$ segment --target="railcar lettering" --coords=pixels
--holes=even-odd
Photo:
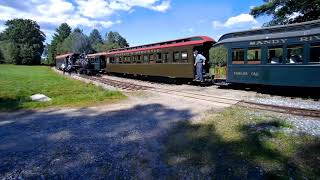
[[[251,76],[258,77],[259,75],[259,73],[257,72],[251,72],[251,74],[250,72]]]
[[[258,77],[259,75],[259,73],[257,72],[234,72],[234,75],[237,76],[249,76]]]
[[[285,44],[287,41],[287,39],[276,39],[274,40],[266,40],[256,41],[252,41],[248,44],[253,45],[268,45],[281,44]]]
[[[234,72],[234,75],[239,76],[248,76],[248,72]]]
[[[320,36],[311,36],[307,37],[301,37],[300,40],[302,42],[307,42],[315,40],[320,40]]]

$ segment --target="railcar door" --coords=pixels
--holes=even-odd
[[[104,56],[100,56],[100,61],[101,65],[100,69],[102,70],[102,69],[106,68],[106,57]]]
[[[210,73],[209,72],[210,67],[209,62],[209,51],[211,47],[211,45],[207,44],[205,44],[201,46],[197,46],[193,48],[193,52],[197,50],[199,54],[202,54],[206,59],[204,67],[203,66],[204,74]],[[197,70],[195,69],[194,69],[195,71]]]

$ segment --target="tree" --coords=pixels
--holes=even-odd
[[[71,31],[71,27],[66,23],[62,23],[56,30],[56,32],[54,35],[50,45],[48,47],[48,63],[50,64],[54,64],[55,60],[55,56],[57,55],[57,49],[61,49],[61,45],[64,40],[70,35]]]
[[[82,33],[83,33],[82,29],[81,29],[77,27],[78,28],[75,28],[73,32]]]
[[[108,51],[113,49],[117,49],[121,47],[117,44],[115,43],[100,43],[98,44],[94,47],[94,48],[96,52],[101,52]]]
[[[116,43],[116,38],[114,32],[110,31],[109,33],[106,33],[106,43],[111,43],[109,44],[113,43]]]
[[[97,29],[95,29],[90,33],[89,37],[91,45],[94,46],[98,44],[99,43],[103,43],[103,40],[100,33]]]
[[[220,45],[222,46],[215,47],[210,49],[209,56],[210,56],[209,60],[210,58],[210,63],[214,65],[215,66],[225,66],[227,63],[227,50],[224,46]]]
[[[61,46],[60,54],[61,53],[71,53],[69,52],[78,53],[91,53],[92,51],[92,49],[90,41],[88,37],[80,31],[74,31],[64,40]]]
[[[4,59],[3,54],[1,48],[0,50],[0,64],[4,63]]]
[[[13,42],[7,41],[1,41],[0,44],[0,49],[3,54],[3,59],[5,63],[10,64],[20,64],[19,51],[18,47]]]
[[[57,30],[56,28],[56,33],[54,35],[54,39],[55,37],[58,41],[59,42],[63,42],[65,38],[66,39],[71,33],[71,27],[66,23],[62,23],[58,28]]]
[[[95,29],[90,33],[89,38],[91,46],[94,50],[96,52],[98,52],[99,47],[103,44],[103,40],[100,33],[97,29]]]
[[[268,26],[288,24],[296,23],[314,20],[320,19],[320,0],[264,0],[264,4],[261,5],[253,8],[250,13],[252,15],[256,18],[263,15],[272,15],[273,19],[269,22],[265,24],[264,25],[264,26]]]
[[[121,48],[128,47],[129,45],[125,38],[122,37],[118,32],[114,32],[110,31],[107,35],[107,37],[106,42],[110,44],[118,44]]]
[[[8,27],[4,31],[1,36],[2,43],[5,60],[7,63],[22,64],[26,64],[30,65],[35,64],[39,64],[40,62],[42,52],[44,47],[43,43],[45,39],[45,35],[40,29],[40,27],[35,21],[27,19],[12,19],[14,20],[9,20],[4,24]]]

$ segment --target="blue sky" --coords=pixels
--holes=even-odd
[[[22,1],[18,0],[0,0],[0,32],[5,28],[4,23],[6,20],[14,18],[28,18],[37,21],[47,36],[46,42],[50,42],[55,29],[61,23],[66,22],[74,28],[81,27],[87,35],[93,28],[97,28],[103,36],[107,31],[117,31],[126,38],[131,45],[137,45],[198,35],[207,35],[217,40],[222,34],[230,32],[261,27],[263,23],[268,21],[270,17],[263,17],[256,19],[249,15],[250,8],[262,4],[263,0],[230,0],[226,1],[216,0],[26,0]]]

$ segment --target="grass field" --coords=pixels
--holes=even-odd
[[[119,92],[105,90],[92,84],[86,84],[82,82],[64,77],[52,71],[49,67],[37,66],[26,66],[4,65],[0,65],[0,111],[6,111],[20,109],[33,109],[37,108],[70,106],[75,107],[82,107],[99,104],[100,103],[109,103],[126,97]],[[31,101],[30,96],[39,93],[44,94],[53,99],[48,102],[37,102]]]
[[[245,109],[235,108],[230,108],[200,123],[196,123],[184,122],[178,125],[168,136],[166,143],[165,161],[172,167],[187,169],[192,172],[192,168],[204,172],[205,177],[212,176],[213,179],[258,179],[262,176],[267,179],[316,179],[320,177],[320,138],[305,135],[301,135],[286,133],[285,129],[292,129],[293,127],[284,121],[265,114],[258,116]]]

